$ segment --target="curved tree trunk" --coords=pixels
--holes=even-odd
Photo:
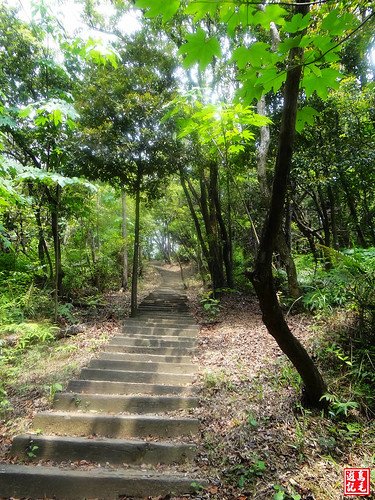
[[[301,64],[303,53],[300,48],[293,48],[291,52],[284,93],[284,103],[277,158],[276,161],[270,209],[265,223],[253,272],[251,278],[258,297],[263,319],[268,331],[275,339],[281,349],[289,358],[302,378],[305,387],[307,400],[314,406],[321,406],[321,399],[326,389],[324,381],[313,361],[299,341],[294,337],[285,320],[277,298],[272,275],[272,257],[276,242],[277,236],[281,228],[292,158],[299,87],[302,69]],[[308,12],[308,5],[296,5],[296,11],[304,15]]]

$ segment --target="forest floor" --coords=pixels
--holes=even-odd
[[[197,484],[197,493],[188,498],[220,500],[272,499],[277,500],[336,500],[343,497],[343,467],[374,467],[375,428],[353,410],[345,418],[337,419],[328,418],[319,412],[305,409],[300,404],[300,380],[263,326],[255,298],[238,293],[222,299],[220,312],[213,318],[208,318],[202,311],[199,301],[200,287],[190,278],[188,292],[193,313],[201,325],[197,361],[201,369],[198,382],[202,404],[197,413],[202,423],[202,432],[197,461],[191,468],[212,479],[210,486],[202,491]],[[13,381],[7,388],[10,402],[13,408],[0,423],[0,460],[6,460],[6,453],[14,435],[27,431],[33,416],[36,412],[50,407],[56,384],[63,386],[99,351],[104,343],[119,330],[122,319],[129,314],[129,294],[120,292],[105,295],[103,307],[73,311],[78,323],[86,324],[85,331],[47,346],[35,347],[26,351],[23,361],[14,368]],[[321,328],[308,315],[296,314],[287,317],[295,335],[311,349],[315,349],[322,333]],[[146,295],[157,285],[158,275],[149,269],[140,289],[141,298]]]

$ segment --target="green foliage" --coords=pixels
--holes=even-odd
[[[59,383],[54,383],[49,386],[49,397],[50,401],[53,401],[55,397],[56,393],[60,392],[63,390],[63,386]]]
[[[221,53],[220,45],[218,39],[215,37],[208,37],[203,29],[198,28],[195,34],[186,35],[187,42],[179,48],[179,54],[185,54],[184,62],[184,66],[188,68],[198,61],[199,67],[202,72],[210,63],[213,57],[220,57]]]
[[[329,414],[334,418],[342,416],[348,417],[348,411],[358,408],[358,403],[354,401],[340,401],[336,395],[327,393],[320,399],[329,403]]]
[[[204,294],[203,295],[200,301],[204,311],[207,315],[210,320],[213,320],[219,313],[221,308],[219,299],[215,299],[212,295],[211,291]]]
[[[276,484],[276,485],[272,486],[275,491],[275,492],[273,496],[273,500],[301,500],[302,497],[297,493],[293,493],[289,494],[282,486]]]
[[[279,382],[280,382],[284,385],[291,387],[295,389],[297,393],[301,390],[302,381],[300,376],[296,370],[290,362],[282,358],[281,363],[281,370]]]
[[[0,330],[0,335],[5,333],[11,335],[15,335],[17,339],[15,350],[22,351],[36,344],[47,343],[55,339],[55,334],[58,328],[47,323],[20,323],[18,324],[13,324],[3,325]]]
[[[237,483],[235,484],[240,488],[244,488],[248,486],[254,482],[258,478],[262,476],[265,472],[267,468],[266,464],[263,460],[259,460],[256,456],[251,464],[237,464],[231,467],[225,474],[233,481]]]
[[[230,392],[233,388],[233,384],[231,380],[230,375],[226,370],[221,370],[217,372],[209,372],[207,371],[203,373],[203,380],[204,384],[208,389],[215,390],[220,390],[220,388],[224,388]]]
[[[30,440],[26,449],[26,452],[29,458],[32,459],[37,457],[38,449],[39,451],[39,446],[35,445],[33,440]]]
[[[2,384],[0,384],[0,416],[1,418],[5,418],[8,412],[12,411],[14,409],[13,408],[10,402],[7,397],[7,393]]]
[[[0,325],[5,324],[21,322],[28,318],[42,318],[46,315],[50,314],[52,309],[52,302],[49,289],[40,289],[35,283],[39,281],[44,281],[44,272],[40,265],[32,262],[24,254],[18,255],[13,251],[6,253],[0,253],[0,265],[2,269],[0,273]]]
[[[194,493],[199,494],[197,493],[202,493],[202,492],[204,489],[203,485],[199,483],[194,481],[190,485]]]
[[[330,261],[333,267],[328,271],[321,269],[317,271],[310,281],[304,279],[303,286],[314,288],[304,295],[303,302],[308,309],[315,311],[329,312],[333,308],[338,306],[357,311],[364,330],[371,332],[372,326],[375,322],[375,294],[374,290],[375,278],[374,268],[375,260],[375,249],[353,249],[340,252],[326,247],[321,247],[325,255]]]

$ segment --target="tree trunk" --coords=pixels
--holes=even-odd
[[[59,213],[61,193],[61,187],[57,184],[55,190],[55,196],[51,208],[51,224],[54,246],[55,268],[55,280],[54,303],[54,317],[56,323],[58,314],[58,303],[59,299],[62,295],[62,286],[63,272],[61,264],[61,244],[59,230]]]
[[[203,255],[207,262],[209,261],[209,255],[207,247],[205,243],[199,222],[192,200],[185,181],[184,174],[182,168],[180,168],[180,176],[181,184],[183,188],[184,192],[194,224],[197,236]]]
[[[133,261],[132,274],[131,303],[131,316],[134,317],[137,311],[137,300],[138,278],[139,257],[140,239],[140,200],[141,176],[142,176],[140,167],[138,165],[137,174],[136,192],[135,203],[135,216],[134,239]]]
[[[226,283],[229,288],[233,288],[234,284],[233,275],[233,268],[231,258],[231,245],[228,232],[222,215],[221,204],[218,188],[218,167],[216,162],[212,162],[210,165],[210,199],[214,202],[216,218],[220,229],[222,244],[223,261],[224,263],[226,274]]]
[[[222,263],[218,254],[217,235],[214,234],[214,230],[212,226],[212,221],[208,212],[206,191],[204,181],[201,181],[201,196],[199,202],[206,231],[207,239],[207,245],[206,245],[199,222],[185,179],[182,167],[180,167],[180,176],[181,182],[195,226],[196,232],[204,257],[206,261],[211,278],[213,291],[219,288],[223,288],[225,282],[223,270],[221,263]],[[193,193],[195,197],[199,196]]]
[[[266,171],[267,159],[271,139],[268,125],[260,128],[260,141],[257,154],[257,173],[261,196],[261,202],[264,209],[268,206],[271,196],[270,188],[268,184]],[[281,227],[276,240],[276,250],[279,252],[281,261],[285,268],[287,274],[289,295],[293,298],[298,298],[301,294],[298,282],[296,267],[285,235]],[[257,113],[266,117],[266,109],[265,96],[262,96],[257,103]],[[276,36],[273,34],[273,42],[276,47]]]
[[[288,246],[286,237],[282,230],[280,230],[277,236],[275,244],[278,251],[280,255],[280,259],[285,267],[285,270],[287,274],[288,282],[288,292],[290,296],[295,299],[301,296],[301,293],[297,277],[297,272],[295,264],[291,254],[290,247]]]
[[[45,263],[45,257],[47,260],[49,271],[49,277],[52,282],[54,274],[52,261],[44,235],[44,231],[42,223],[41,216],[40,205],[35,210],[35,217],[37,225],[38,231],[38,253],[39,259],[43,267]]]
[[[128,285],[128,261],[127,238],[127,212],[126,193],[123,187],[121,192],[122,208],[122,238],[123,242],[122,257],[122,289],[127,291]]]
[[[284,92],[284,102],[279,140],[278,152],[276,162],[270,208],[264,226],[253,273],[251,279],[257,294],[262,312],[262,317],[268,331],[275,339],[281,349],[289,358],[302,378],[305,388],[307,400],[315,406],[321,406],[321,398],[325,392],[326,386],[321,375],[305,349],[293,335],[284,318],[277,297],[272,275],[272,257],[277,237],[281,228],[287,191],[294,141],[298,94],[302,68],[301,63],[303,52],[301,48],[293,48],[290,52],[290,58]],[[308,5],[296,5],[296,11],[304,15],[308,12]]]
[[[337,228],[336,209],[335,196],[334,191],[330,185],[328,185],[327,190],[330,208],[330,216],[331,224],[332,238],[333,248],[337,249],[339,248],[338,239]]]
[[[348,183],[344,173],[339,171],[340,180],[345,192],[347,204],[349,208],[352,219],[354,223],[357,235],[358,241],[361,246],[365,248],[367,245],[365,237],[359,221],[356,205],[353,195],[350,189],[349,183]]]
[[[223,267],[223,257],[222,246],[218,236],[217,220],[215,207],[211,205],[207,192],[206,182],[204,178],[200,178],[200,182],[201,194],[200,203],[207,236],[209,255],[209,263],[208,263],[212,279],[213,294],[216,295],[218,289],[224,288],[225,284],[225,279]]]

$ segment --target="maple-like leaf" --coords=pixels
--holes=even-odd
[[[215,37],[208,37],[202,28],[198,28],[196,33],[186,36],[187,42],[179,48],[179,53],[185,55],[184,64],[185,67],[189,67],[197,63],[199,64],[199,68],[203,71],[205,69],[215,56],[220,58],[221,52],[220,45],[218,39]]]
[[[142,9],[147,9],[145,15],[147,17],[152,18],[156,17],[161,16],[164,22],[168,21],[175,15],[179,8],[181,3],[180,0],[167,0],[169,1],[161,0],[137,0],[135,3],[135,7]]]

